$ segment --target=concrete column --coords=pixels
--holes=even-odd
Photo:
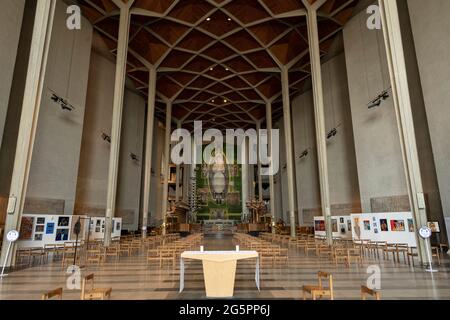
[[[167,234],[166,233],[167,218],[168,204],[168,183],[170,176],[169,164],[170,162],[170,143],[171,131],[172,109],[172,103],[167,101],[166,106],[166,111],[165,140],[164,162],[163,167],[164,171],[163,184],[162,210],[163,220],[163,235]]]
[[[332,234],[332,230],[330,198],[328,174],[326,136],[324,108],[322,76],[319,41],[317,17],[317,13],[315,9],[308,9],[307,19],[309,43],[310,54],[314,104],[315,122],[317,146],[318,163],[321,198],[322,214],[325,218],[327,243],[331,245],[333,241]]]
[[[194,199],[194,197],[196,193],[195,186],[196,188],[196,166],[197,149],[195,144],[195,140],[196,139],[192,138],[192,155],[190,168],[189,181],[188,179],[189,187],[189,197],[190,201],[195,201],[196,203],[196,199]],[[194,222],[195,221],[194,216],[194,209],[191,205],[191,202],[190,204],[191,209],[190,216],[190,222]]]
[[[427,216],[417,146],[416,138],[411,106],[411,97],[409,89],[405,58],[401,32],[397,2],[390,0],[379,0],[380,9],[383,25],[383,32],[387,56],[387,61],[390,75],[394,105],[397,120],[408,191],[416,230],[427,225]],[[429,245],[429,241],[424,241],[416,231],[419,259],[423,265],[429,265],[431,262],[427,254],[427,250],[431,250]]]
[[[180,176],[181,174],[180,165],[177,165],[176,168],[176,201],[177,203],[180,199]],[[181,121],[178,121],[177,126],[178,129],[182,128],[181,127]]]
[[[261,166],[261,162],[258,155],[258,157],[258,197],[261,202],[263,199],[263,192],[262,183]],[[259,132],[261,129],[261,121],[258,121],[257,124],[257,128],[258,138],[259,136]],[[258,154],[259,154],[260,143],[259,145],[258,143]]]
[[[146,239],[149,211],[149,207],[151,187],[151,174],[152,162],[153,140],[155,106],[156,84],[156,80],[157,72],[155,68],[150,68],[149,71],[148,103],[147,115],[146,134],[145,161],[143,204],[142,227],[142,237]]]
[[[294,182],[295,174],[294,170],[293,153],[292,132],[291,111],[289,91],[289,86],[288,69],[284,66],[281,71],[282,85],[283,107],[283,113],[285,134],[286,154],[287,171],[288,203],[288,207],[290,223],[291,234],[292,238],[296,236],[295,209],[295,193]]]
[[[275,233],[274,222],[275,224],[275,194],[274,175],[269,175],[270,197],[270,209],[272,220],[272,233]],[[269,154],[270,157],[272,157],[272,133],[271,135],[272,127],[272,107],[270,102],[266,102],[266,122],[268,134]]]
[[[13,170],[10,191],[10,198],[8,207],[12,210],[7,213],[5,224],[5,235],[3,241],[1,256],[1,267],[5,263],[7,250],[9,243],[6,239],[6,234],[12,230],[20,230],[21,219],[24,206],[36,131],[41,103],[45,74],[47,63],[50,41],[52,32],[56,0],[38,0],[37,2],[27,74],[24,92],[24,97],[20,122]],[[13,244],[8,260],[6,262],[6,268],[15,266],[15,256],[16,248]]]
[[[249,211],[246,205],[246,203],[248,200],[248,193],[249,189],[248,180],[249,182],[248,173],[248,167],[247,146],[247,138],[245,137],[241,145],[241,160],[242,164],[241,168],[242,172],[242,221],[245,221],[246,219],[249,215]]]
[[[123,106],[123,102],[125,86],[126,68],[130,21],[130,11],[128,6],[123,4],[120,9],[120,17],[118,43],[117,51],[115,81],[112,121],[111,139],[107,195],[105,227],[104,245],[109,246],[111,242],[112,220],[115,215],[117,184],[119,165],[121,130]]]

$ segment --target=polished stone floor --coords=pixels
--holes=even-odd
[[[367,268],[372,265],[380,266],[381,274],[381,290],[382,298],[391,300],[410,299],[424,300],[431,299],[450,299],[450,257],[446,255],[437,273],[431,274],[419,268],[410,267],[402,260],[400,264],[389,261],[367,259],[362,267],[353,266],[349,269],[342,265],[337,267],[325,258],[321,260],[313,256],[307,257],[293,249],[289,253],[289,263],[276,266],[264,266],[261,271],[261,292],[257,290],[254,280],[255,261],[239,261],[236,277],[235,299],[301,299],[301,287],[306,284],[315,284],[317,270],[327,271],[333,274],[335,295],[335,299],[360,299],[359,288],[366,283],[368,277]],[[185,290],[179,294],[179,267],[165,266],[161,269],[154,264],[147,264],[144,253],[131,257],[123,257],[117,262],[112,258],[101,266],[89,266],[82,270],[82,274],[95,273],[95,287],[112,287],[112,300],[136,299],[205,299],[205,295],[201,262],[192,261],[186,263]],[[43,292],[60,287],[64,287],[64,299],[72,300],[79,299],[80,291],[67,289],[66,283],[69,276],[58,261],[36,266],[12,273],[6,278],[0,281],[0,300],[19,300],[40,299]],[[204,241],[205,250],[231,250],[235,247],[231,237],[206,237]]]

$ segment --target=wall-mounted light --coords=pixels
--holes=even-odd
[[[334,128],[328,132],[327,135],[327,139],[329,140],[335,136],[336,136],[338,132],[337,129],[338,128]]]
[[[310,150],[306,149],[300,154],[299,159],[302,159],[307,157],[309,153],[309,151]]]
[[[107,135],[106,133],[102,133],[102,134],[101,136],[103,140],[109,143],[111,143],[111,136]]]
[[[75,110],[75,107],[70,104],[67,100],[60,97],[54,93],[53,93],[51,97],[51,100],[54,102],[59,104],[62,110],[71,112],[71,111]]]
[[[339,125],[335,127],[328,132],[326,137],[327,139],[328,140],[329,140],[335,137],[338,133],[338,129],[341,125],[340,123]]]
[[[130,158],[134,161],[139,162],[139,160],[136,154],[132,153],[130,153]]]
[[[382,102],[386,100],[390,97],[390,93],[389,92],[391,88],[390,86],[389,88],[380,93],[377,97],[368,103],[368,109],[372,109],[380,106]]]

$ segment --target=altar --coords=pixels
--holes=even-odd
[[[233,297],[234,293],[235,278],[237,263],[238,260],[251,259],[256,259],[255,272],[255,282],[259,291],[260,289],[259,258],[258,252],[254,251],[187,251],[182,253],[180,261],[180,294],[184,289],[185,259],[202,260],[206,293],[207,298],[228,298]]]
[[[205,235],[214,234],[232,235],[233,233],[234,224],[235,224],[233,220],[223,220],[217,219],[219,220],[205,220],[203,223],[203,232]]]

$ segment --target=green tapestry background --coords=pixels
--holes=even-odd
[[[211,165],[205,164],[196,166],[197,206],[198,204],[197,217],[197,221],[223,219],[241,221],[242,207],[242,166],[237,164],[237,149],[235,146],[234,159],[228,159],[226,155],[226,147],[224,146],[223,152],[225,155],[227,165],[224,166],[227,172],[226,177],[228,180],[227,188],[225,193],[226,195],[222,202],[217,202],[214,198],[212,191],[212,187],[210,184],[210,179]],[[206,146],[202,146],[204,151]]]

